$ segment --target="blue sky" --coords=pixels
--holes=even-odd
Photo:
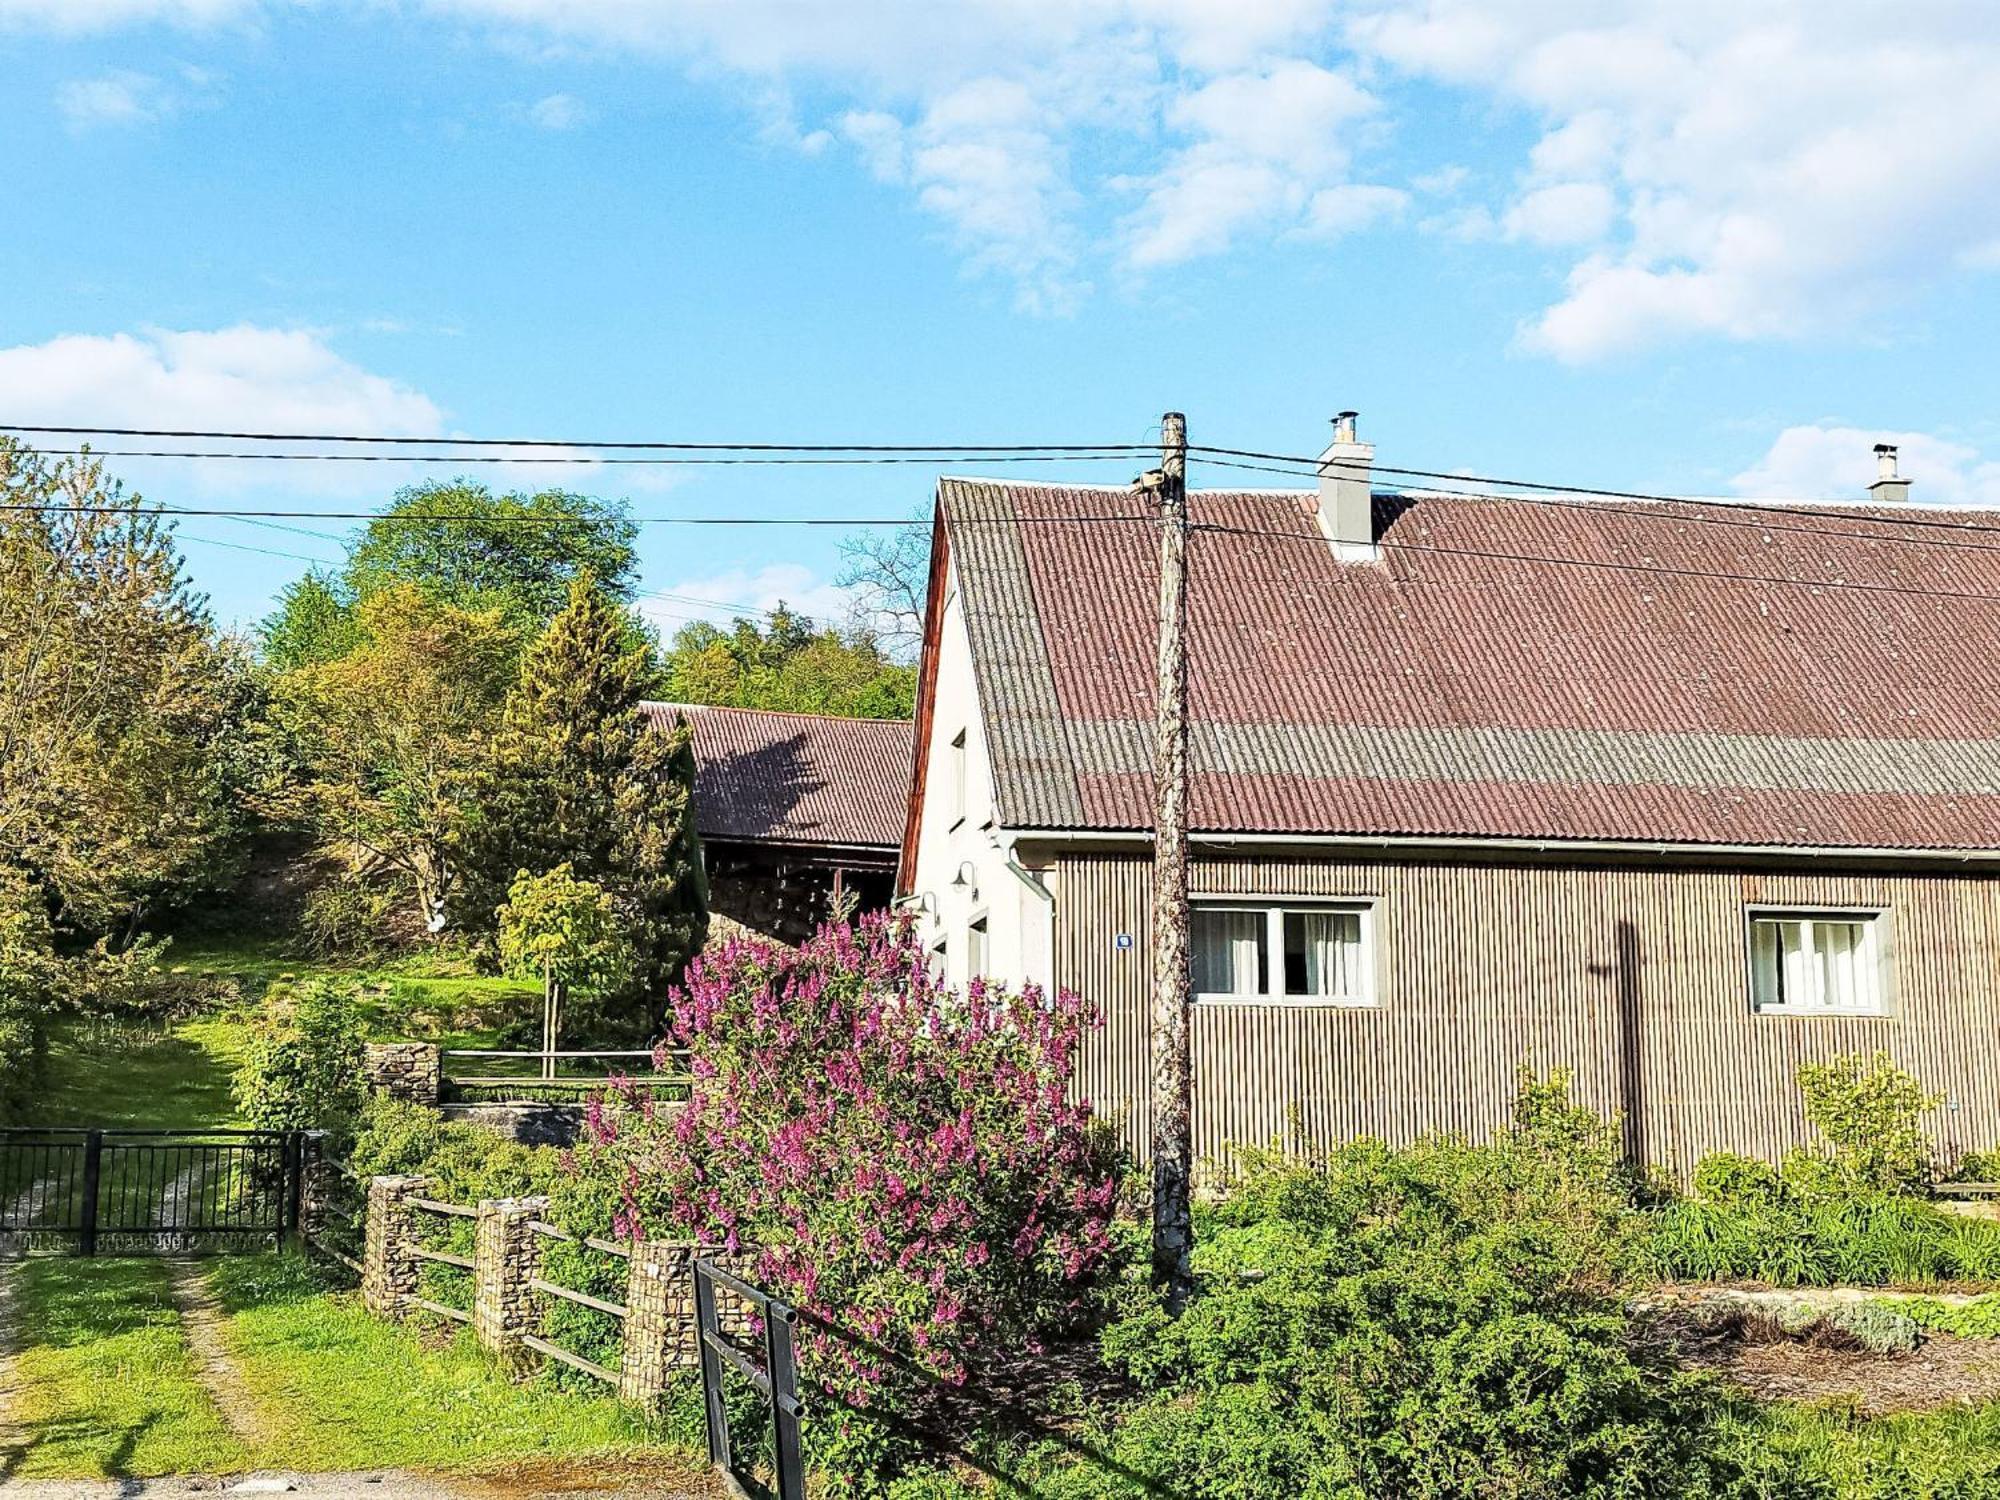
[[[1871,476],[1870,443],[1895,436],[1923,500],[1999,505],[2000,46],[1980,4],[1586,4],[1579,0],[965,0],[960,4],[665,0],[0,0],[0,115],[9,209],[0,218],[0,421],[524,436],[866,442],[1144,441],[1166,407],[1186,410],[1196,442],[1317,452],[1333,410],[1356,407],[1383,463],[1712,495],[1855,495]],[[659,473],[495,468],[494,484],[568,483],[661,513],[901,514],[925,502],[933,475],[917,468]],[[835,533],[647,530],[646,588],[756,606],[783,594],[832,612]],[[129,463],[121,466],[148,496],[168,503],[367,509],[422,469]],[[337,557],[334,540],[209,519],[184,525],[192,568],[226,622],[251,621],[302,564],[210,542]],[[667,628],[699,607],[654,599]],[[1129,478],[1120,464],[1064,476]]]

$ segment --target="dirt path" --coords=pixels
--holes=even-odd
[[[0,1475],[9,1472],[18,1463],[18,1456],[29,1440],[28,1430],[15,1418],[13,1398],[18,1386],[14,1368],[22,1347],[14,1300],[16,1268],[14,1264],[0,1263]]]
[[[196,1362],[196,1373],[233,1434],[252,1452],[264,1449],[271,1435],[223,1339],[221,1328],[224,1314],[196,1264],[188,1261],[167,1262],[170,1294],[181,1315],[184,1336]]]

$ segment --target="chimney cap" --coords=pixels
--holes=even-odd
[[[1334,440],[1339,443],[1351,443],[1356,441],[1356,420],[1359,412],[1344,409],[1333,418]]]

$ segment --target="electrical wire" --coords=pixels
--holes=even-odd
[[[0,423],[0,431],[67,436],[105,436],[220,441],[290,442],[329,442],[382,445],[642,450],[650,451],[794,454],[964,454],[1086,452],[1117,454],[1157,451],[1157,444],[1122,443],[1032,444],[867,444],[698,442],[450,437],[161,429],[90,426],[61,426]]]

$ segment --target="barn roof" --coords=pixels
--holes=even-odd
[[[687,718],[697,761],[696,822],[703,839],[895,849],[902,839],[911,749],[909,722],[854,719],[714,706],[649,703],[645,709],[659,719]]]
[[[1552,504],[1464,497],[1375,496],[1380,561],[1342,561],[1319,533],[1310,492],[1196,491],[1191,496],[1191,815],[1198,831],[1948,850],[2000,849],[2000,546],[1949,529],[1992,514],[1841,506],[1768,512],[1696,502]],[[961,591],[1003,822],[1015,828],[1142,830],[1151,824],[1157,532],[1129,490],[949,478],[939,486],[940,517]]]

